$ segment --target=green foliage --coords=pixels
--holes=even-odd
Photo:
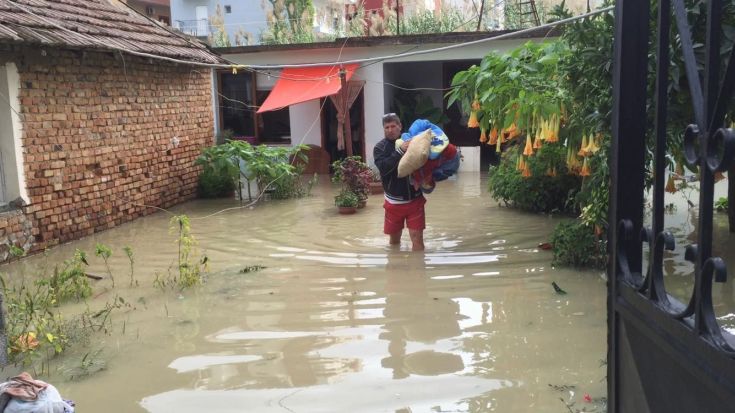
[[[335,196],[335,205],[338,207],[357,207],[359,202],[358,195],[348,189],[343,188],[338,195]]]
[[[304,144],[292,147],[271,147],[264,145],[253,146],[243,141],[229,141],[224,144],[204,149],[202,155],[197,159],[197,163],[203,165],[204,171],[200,178],[209,170],[218,175],[224,177],[220,182],[234,188],[240,177],[256,181],[261,192],[269,192],[273,198],[280,199],[301,197],[309,194],[313,181],[305,183],[301,181],[300,176],[302,170],[291,161],[292,157],[305,163],[309,160],[305,152],[310,148]],[[240,171],[240,164],[241,160],[245,165],[245,171]],[[227,192],[231,193],[232,189]]]
[[[370,183],[374,178],[373,172],[367,164],[362,161],[360,156],[350,156],[343,159],[333,162],[332,165],[334,172],[332,179],[333,182],[338,182],[342,183],[344,189],[355,194],[361,200],[367,199],[370,192]]]
[[[48,288],[49,293],[53,304],[57,305],[70,299],[80,300],[88,297],[92,294],[92,289],[86,276],[84,267],[88,265],[85,252],[80,250],[76,250],[74,256],[70,259],[64,261],[60,270],[58,265],[54,267],[53,274],[49,277],[40,279],[35,283],[42,288]]]
[[[65,261],[62,266],[55,266],[52,275],[42,274],[35,282],[29,285],[23,282],[19,285],[8,282],[5,277],[0,276],[0,283],[5,309],[5,332],[8,342],[7,353],[9,362],[21,365],[25,368],[36,365],[40,362],[43,369],[45,359],[62,352],[71,346],[79,346],[88,344],[88,337],[95,331],[105,331],[110,322],[110,313],[123,305],[122,300],[116,297],[113,303],[107,303],[104,309],[94,312],[88,308],[80,315],[66,321],[61,315],[58,308],[64,301],[71,299],[83,299],[90,296],[92,291],[85,275],[86,253],[77,249],[73,257]]]
[[[181,290],[204,283],[204,276],[207,266],[208,257],[199,253],[196,247],[197,243],[194,237],[191,233],[191,227],[189,219],[186,215],[177,215],[172,217],[169,223],[169,229],[171,234],[176,234],[176,238],[175,242],[178,247],[177,260],[174,272],[169,267],[169,277],[164,279],[157,274],[153,285],[162,289],[166,287],[177,287]]]
[[[595,234],[593,227],[589,226],[578,220],[573,220],[559,223],[553,233],[551,242],[554,246],[554,257],[551,265],[593,268],[604,269],[606,264],[606,242],[602,239],[598,239]]]
[[[9,248],[9,252],[10,256],[15,258],[22,257],[26,255],[26,251],[22,248],[14,245],[10,245]]]
[[[228,144],[224,144],[205,148],[200,156],[196,159],[196,164],[202,165],[203,169],[199,177],[198,188],[199,196],[205,198],[215,198],[231,195],[236,186],[236,181],[239,176],[239,168],[237,162],[230,156]]]
[[[520,148],[516,148],[504,154],[499,165],[491,167],[489,173],[488,187],[490,195],[496,200],[504,202],[506,205],[533,212],[575,212],[575,206],[572,201],[580,186],[580,177],[568,174],[564,168],[558,170],[556,176],[548,176],[547,172],[549,168],[563,161],[565,152],[565,147],[558,145],[544,145],[537,154],[528,160],[532,175],[528,178],[523,178],[516,168]]]
[[[724,197],[720,197],[715,203],[714,206],[715,210],[721,212],[727,212],[728,210],[728,198]]]
[[[115,288],[115,282],[114,277],[111,270],[109,266],[109,261],[108,263],[109,258],[112,254],[112,250],[104,244],[97,243],[95,247],[95,255],[102,258],[105,264],[106,269],[109,276],[112,282],[112,287]]]
[[[134,278],[134,255],[133,251],[131,247],[126,245],[123,249],[129,261],[130,269],[130,284],[131,288],[135,283],[137,283]]]
[[[448,117],[444,113],[441,107],[437,107],[429,96],[423,95],[418,91],[405,89],[412,89],[414,85],[404,84],[402,89],[396,89],[395,95],[391,108],[393,112],[397,113],[403,126],[407,128],[417,119],[425,119],[437,125],[440,125],[448,121]]]
[[[477,25],[475,16],[465,16],[458,8],[448,7],[442,7],[442,9],[437,11],[429,10],[417,11],[407,16],[402,14],[400,21],[400,31],[396,30],[396,19],[391,19],[387,21],[387,31],[394,34],[400,33],[402,35],[421,34],[442,33],[453,32],[457,31],[462,32],[474,31]]]

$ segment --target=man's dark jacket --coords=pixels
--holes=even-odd
[[[422,196],[421,191],[414,189],[409,180],[410,177],[398,178],[397,173],[398,165],[403,153],[400,148],[396,148],[395,142],[385,138],[376,144],[373,155],[374,161],[380,172],[383,188],[388,199],[400,202],[403,201],[409,201]]]

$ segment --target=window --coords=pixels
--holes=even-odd
[[[231,6],[229,5],[225,5],[224,8],[226,14],[230,14],[231,12]]]
[[[290,131],[290,113],[288,108],[256,114],[257,107],[264,102],[275,82],[273,78],[263,77],[263,83],[259,85],[254,74],[245,72],[235,75],[230,72],[221,71],[219,75],[219,89],[220,129],[232,131],[234,138],[248,141],[252,143],[285,144],[291,144]]]

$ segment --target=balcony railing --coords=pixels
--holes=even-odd
[[[201,37],[205,37],[209,36],[211,28],[208,19],[198,19],[194,20],[174,20],[174,28],[184,33],[192,36]]]

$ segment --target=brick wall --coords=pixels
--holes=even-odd
[[[107,53],[23,49],[15,51],[21,86],[19,96],[23,121],[24,170],[30,203],[22,208],[32,225],[36,250],[91,234],[157,211],[144,205],[166,208],[194,197],[199,169],[194,163],[202,148],[213,143],[213,113],[211,99],[211,77],[209,69],[171,64],[128,56],[123,58]]]

